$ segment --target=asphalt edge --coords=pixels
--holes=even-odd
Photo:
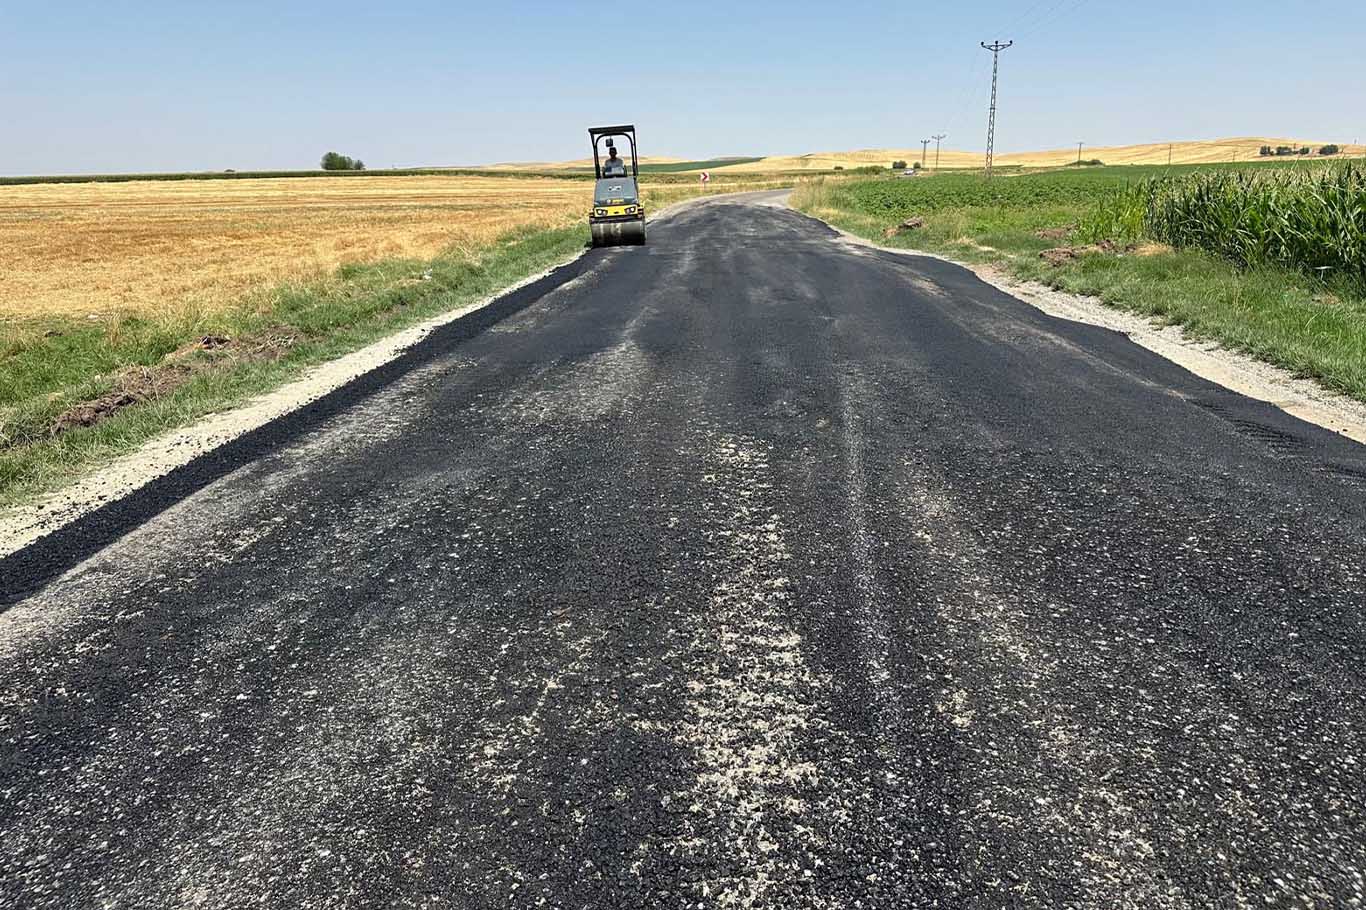
[[[0,610],[37,590],[132,529],[233,470],[293,440],[463,340],[528,307],[546,295],[586,273],[602,254],[586,245],[571,256],[474,303],[451,310],[394,333],[339,358],[310,368],[300,377],[244,403],[158,435],[133,450],[87,472],[70,485],[0,512]],[[697,206],[784,191],[764,190],[700,195],[670,203],[648,217],[648,222],[666,221]],[[109,474],[121,477],[111,484]]]
[[[1300,378],[1282,368],[1212,342],[1187,336],[1179,325],[1163,325],[1147,317],[1106,305],[1097,299],[1054,289],[1041,284],[1013,278],[996,265],[975,265],[933,252],[883,246],[788,205],[789,210],[833,230],[837,240],[889,255],[937,260],[966,270],[987,285],[1050,316],[1118,332],[1137,345],[1218,386],[1275,407],[1284,414],[1366,446],[1366,404],[1326,388],[1311,379]]]
[[[548,284],[548,279],[594,252],[586,245],[571,256],[471,304],[455,308],[388,335],[343,356],[307,369],[301,376],[238,405],[218,411],[155,436],[132,450],[90,470],[63,487],[0,511],[0,589],[0,603],[4,603],[10,588],[10,557],[94,513],[107,511],[143,488],[237,440],[315,404],[373,372],[395,362],[436,333],[534,285],[538,299],[580,274],[583,270]],[[648,222],[665,221],[700,204],[749,195],[749,191],[698,196],[670,203],[649,216]]]
[[[497,323],[525,309],[553,291],[586,273],[601,258],[584,252],[478,304],[446,314],[442,323],[422,323],[420,337],[397,348],[388,358],[282,412],[245,427],[235,436],[217,441],[178,464],[158,464],[148,468],[149,477],[107,501],[78,503],[50,520],[48,526],[27,531],[28,540],[5,539],[0,560],[0,608],[18,601],[149,519],[230,472],[298,439],[335,415],[391,385],[394,381]],[[145,446],[121,458],[137,459]],[[373,349],[373,345],[346,357]]]

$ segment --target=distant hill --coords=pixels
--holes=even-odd
[[[761,161],[760,157],[729,156],[700,160],[660,156],[645,156],[640,159],[640,167],[644,173],[663,173],[711,170]],[[562,162],[530,162],[504,163],[488,166],[486,170],[532,171],[548,172],[561,171],[591,171],[594,162],[591,158]]]
[[[883,148],[746,158],[736,157],[701,160],[653,156],[641,159],[647,172],[684,172],[705,170],[732,173],[827,171],[836,167],[851,168],[870,165],[888,166],[897,159],[912,163],[921,159],[921,146],[910,148]],[[1257,160],[1261,146],[1310,147],[1315,158],[1319,148],[1335,140],[1311,140],[1270,137],[1239,137],[1213,140],[1166,142],[1119,146],[1083,146],[1083,159],[1098,159],[1107,164],[1167,164],[1191,164]],[[1075,146],[1055,150],[997,153],[994,161],[1001,166],[1045,167],[1065,166],[1077,160],[1077,150]],[[491,170],[567,170],[591,168],[592,159],[580,159],[575,161],[504,164],[490,166]],[[983,152],[943,148],[939,156],[940,168],[970,168],[982,165]],[[1366,145],[1351,145],[1337,141],[1342,150],[1340,157],[1366,157]],[[935,151],[931,145],[925,165],[935,166]]]
[[[484,170],[543,171],[591,169],[593,164],[593,158],[587,158],[569,161],[557,162],[507,162],[486,166]],[[690,159],[662,156],[645,156],[641,158],[641,165],[675,165],[687,163]]]
[[[1098,159],[1107,164],[1166,164],[1169,159],[1173,165],[1257,160],[1261,146],[1310,146],[1316,158],[1318,149],[1331,141],[1260,137],[1238,137],[1216,140],[1155,143],[1121,146],[1082,146],[1082,158]],[[873,164],[888,166],[893,160],[918,161],[921,156],[921,147],[910,149],[869,149],[846,152],[827,152],[796,156],[770,156],[753,163],[722,168],[727,171],[829,170],[837,165],[847,168]],[[1045,167],[1066,165],[1077,160],[1077,148],[1070,148],[1042,151],[997,153],[994,160],[1001,166]],[[975,167],[982,164],[983,154],[945,148],[940,153],[939,166],[943,168]],[[1366,146],[1339,143],[1345,156],[1366,156]],[[926,165],[934,166],[935,150],[930,146]]]

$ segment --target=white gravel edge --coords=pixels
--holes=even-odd
[[[0,510],[0,557],[4,557],[175,470],[199,456],[317,400],[358,377],[393,360],[440,327],[477,310],[581,258],[589,250],[585,248],[546,269],[502,289],[484,299],[425,320],[335,360],[311,368],[303,376],[232,409],[208,415],[189,425],[156,436],[135,450],[103,464],[64,487],[24,503]],[[669,218],[700,203],[749,195],[736,193],[695,197],[667,205],[649,218],[651,222]]]
[[[1180,326],[1167,324],[1136,314],[1107,306],[1097,299],[1056,290],[1042,284],[1015,279],[998,266],[969,264],[938,254],[908,249],[884,247],[807,214],[800,213],[826,224],[841,235],[841,241],[900,255],[933,258],[968,269],[986,283],[1054,317],[1113,330],[1125,335],[1133,342],[1207,380],[1246,396],[1268,402],[1290,415],[1366,445],[1366,404],[1325,388],[1313,380],[1298,377],[1284,369],[1221,346],[1216,343],[1187,336]]]
[[[339,358],[309,369],[303,376],[232,409],[211,414],[187,426],[158,435],[135,450],[97,467],[65,488],[0,512],[0,556],[5,556],[100,507],[129,494],[199,456],[325,396],[354,379],[393,360],[436,329],[466,315],[584,255],[580,253],[477,302],[442,313]]]

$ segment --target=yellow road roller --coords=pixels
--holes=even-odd
[[[645,244],[645,211],[640,201],[638,182],[638,158],[635,128],[632,124],[590,128],[589,133],[593,149],[595,184],[593,206],[588,215],[593,247]],[[628,167],[617,151],[616,140],[622,138],[629,142],[631,159]]]

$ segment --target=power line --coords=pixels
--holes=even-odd
[[[1026,35],[1030,35],[1034,33],[1041,27],[1044,22],[1048,21],[1067,4],[1070,0],[1056,0],[1051,5],[1044,9],[1018,33],[1022,39]]]
[[[920,159],[920,164],[925,167],[927,156],[927,148],[931,139],[922,139],[922,155]]]
[[[1028,21],[1030,16],[1042,6],[1048,0],[1036,0],[1030,6],[1026,8],[1020,16],[1013,22],[1009,26],[1012,31],[1022,26]]]
[[[959,116],[965,109],[969,109],[975,105],[981,89],[978,77],[985,58],[978,58],[973,54],[968,75],[964,81],[951,109],[946,127],[951,130],[956,127]]]
[[[1084,4],[1086,0],[1061,0],[1043,14],[1021,33],[1019,37],[1023,40],[1036,34],[1047,26],[1054,24],[1077,10]]]
[[[981,47],[993,53],[993,64],[991,98],[989,112],[989,120],[984,175],[987,179],[991,178],[994,149],[994,137],[997,106],[997,93],[999,62],[999,53],[1013,45],[1013,40],[1003,44],[997,39],[991,46],[981,41]]]
[[[941,133],[933,136],[936,143],[936,148],[935,171],[939,171],[940,149],[940,144],[947,134]]]

